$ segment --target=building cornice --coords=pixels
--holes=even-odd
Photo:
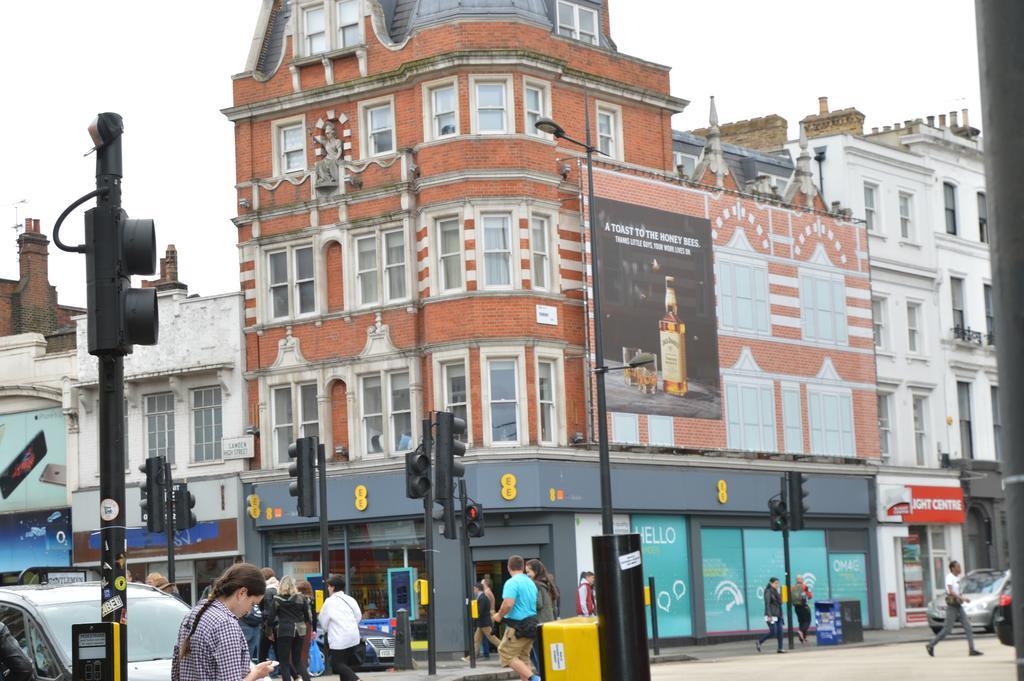
[[[935,232],[936,245],[939,249],[949,251],[976,258],[983,258],[987,261],[991,260],[990,245],[984,243],[971,241],[963,237],[948,234],[941,232]]]
[[[864,146],[857,144],[850,144],[844,145],[845,151],[851,156],[895,167],[928,176],[935,176],[935,170],[924,164],[924,157],[912,151],[896,149],[880,143],[863,140]],[[917,163],[893,157],[897,154],[915,156],[921,160]],[[887,154],[865,146],[869,144],[891,152]],[[851,140],[861,141],[861,138],[851,138]]]
[[[938,281],[938,272],[936,268],[919,266],[905,261],[900,261],[873,255],[869,259],[869,265],[872,270],[872,275],[876,274],[875,270],[886,273],[890,272],[917,278],[923,279],[931,283]]]
[[[432,75],[445,69],[471,67],[515,66],[531,68],[547,72],[554,76],[561,75],[563,81],[650,105],[658,106],[676,112],[681,112],[689,102],[684,100],[627,84],[600,78],[566,67],[564,61],[527,50],[469,50],[443,54],[404,63],[392,71],[246,104],[222,109],[221,113],[233,122],[328,103],[337,104],[339,100],[347,98],[357,99],[390,88],[406,84],[421,76]]]

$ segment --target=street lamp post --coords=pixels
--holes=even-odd
[[[641,544],[637,533],[614,535],[612,494],[605,382],[605,375],[608,371],[603,352],[601,300],[597,248],[597,236],[593,173],[593,153],[603,153],[591,144],[589,97],[584,93],[585,126],[586,130],[584,143],[569,137],[561,126],[550,118],[541,118],[534,124],[537,129],[581,147],[586,151],[588,188],[587,198],[593,296],[595,366],[593,370],[597,377],[598,438],[602,521],[602,535],[592,539],[596,588],[601,595],[598,605],[598,632],[601,654],[602,678],[624,681],[651,681],[643,593],[643,573],[640,564]],[[630,366],[653,363],[653,355],[636,356]]]

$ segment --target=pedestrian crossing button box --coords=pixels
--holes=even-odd
[[[126,628],[122,624],[111,622],[72,624],[72,678],[78,681],[127,681]]]

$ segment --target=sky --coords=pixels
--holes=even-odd
[[[52,238],[53,224],[66,205],[94,188],[95,156],[84,156],[91,146],[86,127],[102,110],[120,113],[125,119],[123,204],[130,217],[155,219],[160,255],[171,242],[178,250],[180,279],[195,293],[206,295],[235,291],[239,288],[235,226],[230,221],[235,214],[233,127],[219,111],[231,105],[231,76],[244,69],[261,0],[214,0],[200,4],[148,0],[51,0],[50,2],[0,2],[0,56],[6,65],[0,127],[5,132],[0,170],[0,278],[17,279],[16,227],[27,217],[40,218],[42,231]],[[672,121],[677,130],[706,126],[709,96],[714,94],[721,123],[775,113],[787,119],[793,139],[801,117],[817,112],[818,96],[828,96],[831,109],[854,106],[866,115],[866,128],[968,107],[972,125],[982,128],[973,0],[832,0],[723,0],[713,3],[678,0],[611,0],[612,37],[621,53],[670,66],[672,94],[692,103]],[[50,276],[62,304],[85,306],[84,256],[61,252],[50,244]],[[83,233],[82,213],[92,202],[73,213],[61,228],[62,242],[80,243]]]

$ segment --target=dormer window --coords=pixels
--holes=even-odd
[[[598,45],[597,33],[598,15],[596,10],[585,8],[574,3],[558,1],[558,34],[595,45]]]
[[[363,43],[360,6],[360,0],[300,0],[300,26],[301,36],[296,42],[297,56],[308,57],[332,51],[350,48]]]
[[[359,18],[359,0],[338,0],[337,4],[338,48],[344,48],[359,44],[361,40],[361,34]]]

